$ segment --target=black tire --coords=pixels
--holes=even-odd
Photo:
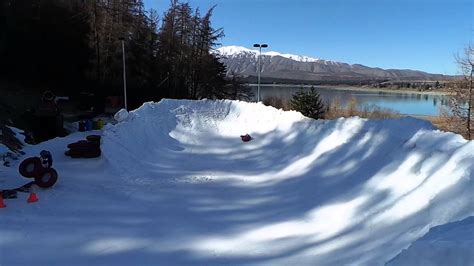
[[[84,152],[80,151],[79,151],[75,149],[69,149],[71,150],[67,150],[65,153],[66,156],[71,156],[71,157],[80,155]]]
[[[101,153],[100,149],[96,149],[94,150],[81,151],[73,150],[69,150],[65,152],[66,155],[71,157],[72,158],[95,158],[100,156],[101,154]]]
[[[101,136],[99,135],[90,135],[85,138],[89,141],[91,141],[100,142],[101,138]]]
[[[86,146],[91,144],[87,144],[90,142],[86,140],[82,140],[80,141],[68,144],[67,147],[68,148],[69,148],[81,147]]]
[[[77,143],[73,143],[68,145],[67,147],[70,149],[87,149],[87,148],[91,149],[96,148],[97,150],[100,146],[100,142],[92,141],[82,141],[84,142]]]
[[[84,158],[95,158],[100,156],[101,155],[101,151],[100,150],[97,150],[93,151],[88,151],[83,153],[81,157]]]
[[[40,174],[35,177],[35,184],[42,188],[47,188],[51,187],[56,183],[58,178],[58,174],[56,170],[53,168],[49,168],[47,169],[46,169]]]
[[[93,146],[89,147],[85,147],[73,148],[69,150],[73,153],[88,152],[99,151],[100,149],[100,148],[96,146]]]
[[[36,157],[30,157],[21,162],[19,168],[19,173],[23,176],[29,178],[33,178],[38,175],[42,172],[44,168],[42,167],[40,158]]]
[[[69,156],[74,159],[81,158],[82,158],[82,153],[80,154],[70,154]]]

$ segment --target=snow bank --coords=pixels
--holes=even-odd
[[[2,156],[8,152],[10,152],[10,151],[5,145],[1,144],[0,145],[0,156]]]
[[[122,109],[120,110],[114,115],[114,119],[118,122],[121,122],[126,120],[128,116],[128,111],[126,109]]]
[[[17,128],[8,126],[5,126],[6,129],[10,131],[12,133],[10,137],[12,140],[14,139],[23,145],[26,145],[24,138],[24,132],[21,130]],[[5,145],[0,141],[0,154],[2,154],[8,152],[13,152]],[[0,124],[0,140],[2,140],[2,134],[9,134],[9,132],[4,132],[3,133],[2,128]]]
[[[84,137],[84,133],[76,133],[66,138],[52,140],[26,149],[27,155],[36,155],[42,148],[52,151],[60,178],[58,185],[52,190],[39,191],[40,203],[28,206],[23,200],[7,202],[8,208],[0,210],[0,264],[51,265],[109,265],[113,264],[138,265],[349,265],[383,265],[428,232],[430,228],[474,215],[473,189],[474,159],[474,144],[457,135],[436,130],[427,122],[410,118],[387,120],[369,120],[357,118],[340,119],[329,121],[308,119],[296,112],[286,112],[259,104],[233,101],[209,101],[164,100],[158,103],[148,103],[124,116],[120,123],[106,126],[102,134],[102,158],[75,161],[63,155],[66,145]],[[243,143],[239,136],[248,133],[254,138],[251,142]],[[19,176],[14,168],[4,176]]]
[[[0,166],[9,166],[12,160],[16,160],[23,154],[17,150],[12,150],[5,144],[5,140],[11,142],[9,147],[14,147],[18,144],[21,145],[20,150],[22,146],[26,145],[23,134],[25,133],[21,130],[13,127],[8,126],[2,127],[4,126],[0,125]]]
[[[439,226],[430,229],[428,233],[420,239],[415,241],[408,249],[404,250],[386,265],[388,266],[403,265],[416,265],[433,266],[437,265],[441,266],[450,265],[474,265],[474,215],[461,221],[454,222]]]

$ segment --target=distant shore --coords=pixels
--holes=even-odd
[[[313,86],[316,88],[321,88],[339,90],[353,91],[372,92],[394,93],[403,94],[407,94],[405,93],[411,94],[430,95],[434,95],[447,96],[451,94],[446,91],[433,90],[427,91],[422,91],[406,89],[400,89],[378,88],[362,87],[345,85],[311,85],[291,84],[261,84],[260,87],[293,87],[291,88],[298,87],[309,88]],[[253,87],[257,87],[257,84],[246,84]]]
[[[377,88],[364,87],[348,86],[336,86],[332,85],[330,86],[324,85],[322,86],[316,86],[318,87],[330,89],[341,90],[362,91],[376,92],[393,93],[405,94],[406,93],[412,94],[433,95],[449,95],[449,92],[436,90],[424,91],[413,90],[407,89],[399,89]]]

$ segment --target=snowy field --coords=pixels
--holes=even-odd
[[[428,265],[447,262],[451,265],[474,265],[472,253],[473,246],[474,184],[474,144],[457,135],[436,130],[427,122],[409,118],[393,120],[370,120],[355,118],[322,121],[309,119],[296,112],[285,112],[260,104],[226,101],[187,101],[165,100],[158,103],[148,103],[131,113],[116,125],[108,125],[102,132],[102,157],[94,159],[72,159],[64,155],[67,144],[83,138],[87,133],[77,133],[25,148],[26,157],[38,155],[40,150],[47,149],[52,152],[60,178],[56,186],[47,190],[38,190],[39,203],[26,204],[27,194],[19,193],[19,199],[5,201],[8,207],[0,210],[0,265],[335,265]],[[8,168],[0,166],[0,187],[5,188],[21,185],[29,181],[18,174],[17,166]],[[440,262],[431,252],[457,254]],[[239,136],[248,133],[254,138],[251,142],[243,143]]]

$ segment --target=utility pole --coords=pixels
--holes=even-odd
[[[127,100],[127,96],[126,79],[126,69],[125,52],[124,37],[121,37],[120,39],[122,44],[122,48],[123,66],[123,79],[124,97],[124,107],[127,111],[128,109]]]
[[[269,46],[266,44],[254,44],[253,47],[259,48],[259,52],[257,66],[258,81],[257,98],[257,102],[261,101],[260,100],[260,88],[261,70],[261,52],[262,48],[266,48]]]

